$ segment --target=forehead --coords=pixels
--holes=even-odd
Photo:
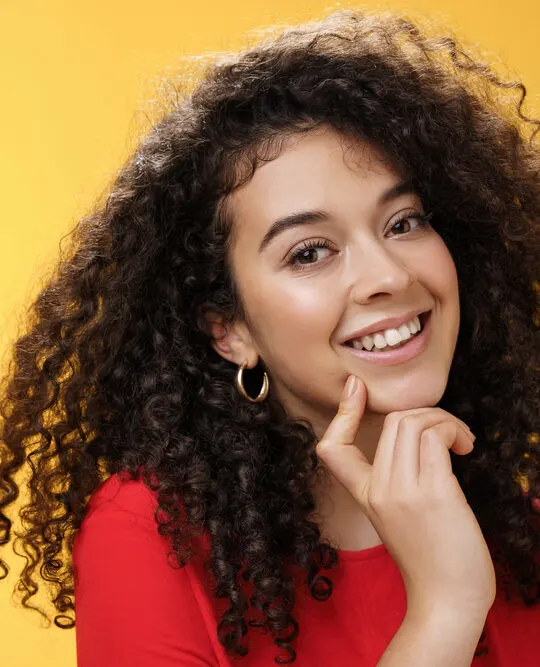
[[[369,209],[382,191],[394,183],[401,172],[380,149],[363,139],[339,133],[331,128],[323,127],[308,132],[287,137],[282,142],[279,153],[268,161],[263,161],[256,169],[252,177],[229,195],[226,206],[232,227],[233,245],[246,234],[258,238],[275,219],[303,209],[309,209],[354,206],[356,211],[363,207]]]

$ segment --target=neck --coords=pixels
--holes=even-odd
[[[322,539],[338,549],[357,552],[383,543],[361,506],[325,466],[321,463],[318,480],[313,490],[316,506],[313,518],[320,527]],[[373,462],[386,415],[366,411],[362,418],[353,446],[358,447],[366,457],[369,463]],[[294,410],[294,414],[299,414],[308,419],[313,426],[317,439],[321,439],[335,414],[335,408],[326,414],[320,412],[314,413],[304,406],[301,410]],[[286,402],[291,410],[291,400]]]
[[[371,522],[358,503],[349,492],[326,467],[322,466],[318,481],[314,489],[314,493],[316,505],[315,519],[320,528],[323,540],[342,550],[360,551],[383,543]],[[355,440],[351,446],[356,446],[366,457],[369,463],[373,464],[378,442],[384,421],[385,415],[365,413]],[[324,434],[325,429],[316,431],[317,437],[321,438]]]

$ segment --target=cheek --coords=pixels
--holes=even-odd
[[[322,288],[315,279],[291,279],[261,281],[251,295],[252,308],[249,309],[253,317],[259,335],[269,347],[276,345],[287,346],[287,353],[300,353],[308,347],[330,340],[340,313],[339,300]]]
[[[455,264],[451,255],[447,247],[442,239],[439,236],[437,240],[432,246],[429,253],[425,254],[421,263],[424,282],[429,286],[431,291],[443,300],[447,301],[458,300],[458,281]]]
[[[460,307],[458,278],[456,268],[451,254],[441,238],[429,255],[427,260],[422,268],[423,281],[433,295],[440,301],[442,308],[444,327],[445,332],[455,346],[460,324]]]

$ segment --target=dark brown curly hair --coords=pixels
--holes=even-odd
[[[538,601],[539,521],[518,480],[526,478],[531,498],[540,495],[538,474],[539,358],[538,288],[540,197],[540,159],[534,141],[540,122],[522,114],[526,86],[502,79],[453,36],[433,35],[399,14],[346,10],[281,32],[236,54],[215,59],[189,94],[179,96],[137,146],[103,198],[72,232],[72,243],[29,310],[25,332],[19,332],[2,390],[0,445],[0,544],[10,543],[27,558],[16,588],[28,608],[43,581],[50,593],[57,626],[74,626],[72,544],[93,490],[110,474],[122,471],[133,477],[142,469],[145,482],[156,491],[162,513],[155,529],[170,539],[171,552],[182,566],[193,556],[191,538],[205,528],[211,539],[210,563],[218,596],[228,598],[231,607],[218,622],[218,637],[228,651],[245,655],[246,613],[251,604],[277,644],[295,661],[294,641],[299,629],[293,614],[295,591],[290,565],[301,568],[312,596],[324,601],[332,593],[331,570],[339,561],[335,547],[323,542],[315,520],[312,490],[318,466],[315,435],[309,423],[291,420],[271,392],[263,403],[249,403],[234,389],[235,366],[213,351],[204,318],[206,308],[233,320],[246,316],[227,261],[232,221],[226,206],[228,194],[251,177],[261,161],[277,156],[283,138],[324,124],[374,143],[409,175],[455,262],[460,284],[461,326],[447,387],[439,405],[468,423],[477,437],[473,453],[464,460],[452,453],[453,468],[484,533],[497,539],[496,556],[507,565],[508,583],[529,605]],[[21,531],[13,531],[8,509],[17,500],[22,471],[28,471],[28,499],[20,511]],[[252,581],[255,595],[247,600],[243,581]]]

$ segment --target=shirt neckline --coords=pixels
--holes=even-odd
[[[351,550],[345,550],[337,549],[338,559],[342,561],[352,561],[371,560],[379,558],[390,557],[388,550],[385,543],[357,551]]]

